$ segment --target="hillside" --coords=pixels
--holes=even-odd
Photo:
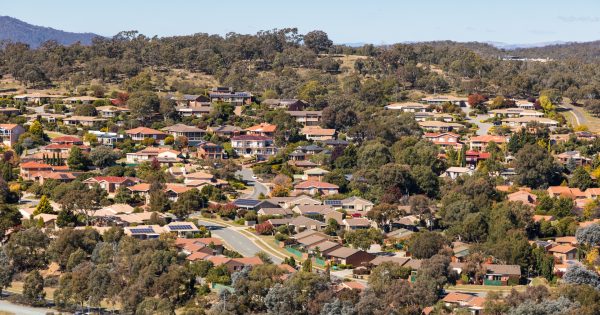
[[[63,45],[70,45],[79,42],[86,45],[91,44],[91,40],[99,35],[91,33],[75,33],[58,30],[52,28],[33,25],[8,16],[0,16],[0,40],[8,40],[14,42],[20,42],[28,44],[33,48],[39,47],[43,43],[49,40],[54,40]]]

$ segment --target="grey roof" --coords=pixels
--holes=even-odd
[[[409,257],[405,257],[385,256],[376,256],[370,263],[376,266],[377,266],[385,262],[390,262],[399,264],[401,266],[405,265],[407,262],[411,260],[411,258]]]
[[[521,275],[521,267],[518,265],[511,265],[491,264],[484,264],[484,266],[488,271],[488,272],[496,274],[515,275]]]

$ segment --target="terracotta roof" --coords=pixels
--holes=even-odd
[[[2,128],[8,130],[12,130],[18,127],[20,125],[14,124],[0,124],[0,128]]]
[[[196,251],[186,257],[186,260],[192,261],[203,260],[207,260],[207,258],[211,261],[212,257],[216,257],[217,256],[213,256],[207,253]]]
[[[23,163],[20,165],[21,169],[37,169],[39,168],[52,169],[52,166],[44,163],[32,162],[34,161],[30,162]]]
[[[253,132],[272,133],[276,131],[277,127],[277,125],[275,125],[267,123],[260,123],[260,124],[244,129],[247,131]]]
[[[549,252],[553,252],[565,254],[566,253],[576,250],[577,248],[567,244],[563,245],[558,245],[549,249]]]
[[[129,180],[135,182],[139,182],[139,179],[131,177],[127,177],[109,176],[100,176],[96,177],[93,177],[83,182],[90,182],[94,181],[99,182],[118,183],[122,183]]]
[[[507,142],[505,137],[501,136],[489,135],[481,135],[479,136],[475,136],[470,138],[471,143],[472,142],[474,141],[481,142],[492,142],[492,141],[496,143],[505,143]]]
[[[234,140],[251,141],[268,141],[273,139],[268,137],[256,135],[238,135],[240,136],[235,136],[230,139]]]
[[[139,127],[132,129],[124,131],[128,134],[137,134],[156,135],[164,135],[165,133],[161,131],[145,127]]]
[[[311,188],[328,189],[337,189],[340,187],[338,186],[330,183],[317,181],[305,181],[298,184],[293,188],[298,189],[307,189]]]
[[[66,136],[62,136],[51,139],[52,144],[53,143],[57,143],[72,142],[82,142],[82,139],[78,137],[74,136],[70,136],[68,135]]]

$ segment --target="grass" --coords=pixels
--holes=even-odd
[[[0,315],[15,315],[15,313],[4,311],[0,311]]]

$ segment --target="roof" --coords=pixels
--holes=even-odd
[[[145,127],[137,127],[137,128],[126,130],[126,134],[137,134],[156,135],[164,135],[165,133],[161,131]]]
[[[296,189],[308,189],[312,188],[325,189],[339,189],[339,186],[330,183],[318,181],[304,181],[293,187]]]
[[[189,132],[203,133],[206,131],[202,129],[195,126],[190,126],[182,124],[174,124],[176,125],[169,126],[162,129],[163,130],[169,132],[180,132],[184,133]]]
[[[515,275],[521,275],[521,267],[518,265],[511,265],[491,264],[484,264],[483,266],[489,271],[492,273],[498,274]]]
[[[327,225],[323,222],[316,220],[303,216],[299,216],[290,220],[289,223],[290,225],[299,226],[324,226]]]
[[[322,111],[285,111],[290,115],[296,117],[300,117],[312,115],[317,116],[322,116]]]
[[[66,136],[62,136],[51,139],[52,144],[53,143],[57,143],[72,142],[82,142],[82,139],[78,137],[74,136],[70,136],[68,135]]]
[[[329,212],[334,211],[330,206],[326,205],[298,205],[294,207],[295,211],[300,213],[303,214],[325,214]]]
[[[302,128],[300,132],[305,135],[312,136],[331,136],[335,135],[336,131],[336,129],[327,129],[319,127],[316,127],[309,126]]]
[[[86,180],[83,182],[99,182],[118,183],[122,183],[128,181],[139,182],[139,179],[131,177],[127,177],[109,176],[99,176],[97,177],[93,177]]]
[[[549,252],[566,254],[572,251],[577,250],[577,248],[571,245],[567,244],[562,244],[564,245],[558,245],[549,249]]]
[[[308,236],[314,234],[319,234],[325,236],[325,234],[312,230],[305,230],[305,231],[295,234],[292,238],[297,240]]]
[[[409,257],[404,257],[384,256],[376,256],[370,263],[376,266],[377,266],[385,262],[389,262],[396,263],[402,266],[412,259]]]
[[[16,124],[0,124],[0,128],[8,130],[12,130],[20,126]]]
[[[359,252],[361,252],[360,250],[347,247],[341,247],[337,249],[336,249],[329,253],[327,254],[330,256],[340,258],[346,258],[351,256]]]
[[[52,166],[48,164],[35,162],[31,161],[33,162],[30,162],[22,163],[20,166],[21,169],[38,169],[40,168],[45,169],[52,169]]]
[[[312,168],[304,171],[304,174],[309,175],[324,175],[330,173],[330,172],[321,168]]]
[[[371,225],[370,221],[366,218],[347,218],[349,219],[344,219],[345,224],[348,226],[363,227],[367,227],[371,226]]]
[[[327,239],[327,237],[322,236],[318,234],[314,234],[304,238],[298,239],[297,240],[298,243],[304,245],[304,246],[308,246],[326,241]]]
[[[240,140],[243,141],[270,141],[273,139],[268,137],[257,135],[239,135],[231,138],[232,140],[236,140],[236,141]]]
[[[267,123],[259,123],[261,124],[255,125],[244,130],[248,131],[253,132],[272,133],[276,131],[277,127],[277,125],[275,125]]]
[[[141,183],[128,187],[128,189],[134,192],[145,192],[150,190],[150,184],[146,183]]]

